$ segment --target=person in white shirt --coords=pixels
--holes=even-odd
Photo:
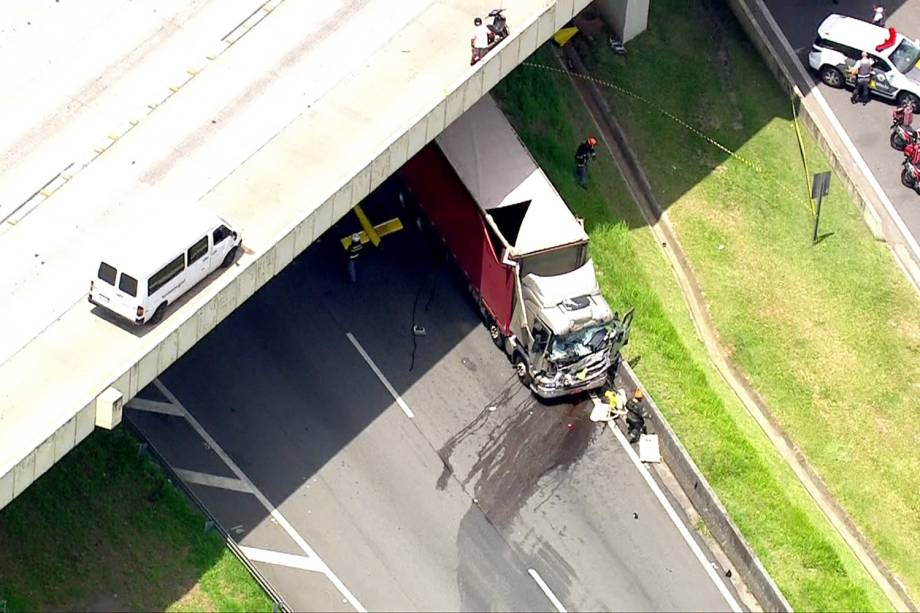
[[[886,22],[885,11],[884,6],[880,4],[873,4],[873,14],[871,22],[874,25],[881,27],[885,27]]]
[[[476,17],[474,20],[474,26],[471,38],[472,56],[470,64],[472,66],[485,56],[489,47],[489,30],[483,23],[482,18]]]

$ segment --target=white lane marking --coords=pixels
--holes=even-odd
[[[156,413],[175,416],[185,417],[181,410],[177,408],[171,403],[149,400],[141,398],[134,398],[127,404],[127,408],[143,411]]]
[[[534,580],[544,593],[559,613],[568,613],[560,601],[550,589],[549,587],[538,573],[537,571],[531,568],[532,569],[528,569],[528,573]]]
[[[614,423],[608,422],[608,428],[626,452],[630,459],[670,518],[691,550],[734,613],[740,613],[742,609],[739,604],[718,575],[698,544],[680,518],[671,504],[645,466],[640,460],[623,434]],[[592,395],[593,403],[601,402],[596,396]]]
[[[286,519],[254,485],[244,473],[200,424],[185,408],[179,401],[159,380],[155,379],[153,383],[166,398],[182,411],[183,416],[199,435],[225,463],[238,478],[246,484],[254,495],[277,523],[300,548],[305,554],[316,562],[322,572],[356,611],[363,613],[367,611],[344,584],[321,559]]]
[[[184,482],[245,493],[251,493],[251,490],[247,484],[239,479],[231,478],[188,470],[175,468],[174,471]]]
[[[312,558],[306,556],[290,554],[244,546],[238,547],[246,557],[252,561],[265,563],[316,572],[323,572],[322,565]]]
[[[414,418],[414,414],[405,402],[393,387],[375,363],[357,340],[350,332],[346,332],[346,336],[391,395],[397,404],[410,419]]]

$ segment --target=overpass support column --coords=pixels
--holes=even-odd
[[[649,0],[595,0],[594,4],[598,9],[604,20],[624,43],[630,40],[645,30],[647,26]]]

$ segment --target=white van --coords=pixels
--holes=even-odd
[[[131,231],[134,236],[126,236],[120,245],[102,258],[95,276],[90,283],[89,302],[112,312],[139,325],[160,322],[168,306],[219,267],[227,267],[232,263],[241,243],[241,235],[229,223],[210,211],[196,207],[185,207],[171,211],[163,211],[157,217],[156,223],[140,225]]]

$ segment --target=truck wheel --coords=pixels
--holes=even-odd
[[[530,388],[532,381],[526,361],[522,355],[517,352],[514,357],[514,363],[515,371],[520,381],[525,387]]]
[[[505,339],[501,332],[495,324],[491,323],[489,326],[489,333],[492,340],[495,345],[504,351],[505,349]]]
[[[913,179],[909,171],[905,167],[901,173],[900,178],[901,176],[901,181],[904,186],[913,189],[915,187]]]
[[[160,304],[154,312],[153,316],[149,319],[147,323],[151,325],[158,324],[163,318],[165,314],[167,307],[167,302],[165,301]]]

